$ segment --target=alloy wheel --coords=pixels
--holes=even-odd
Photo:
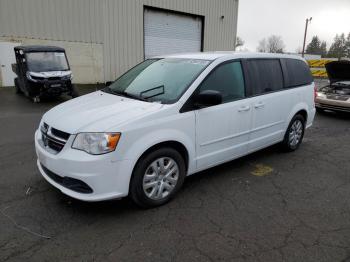
[[[147,197],[153,200],[160,200],[166,198],[175,188],[179,178],[179,169],[178,165],[175,160],[169,157],[161,157],[152,162],[146,169],[143,179],[143,190]]]

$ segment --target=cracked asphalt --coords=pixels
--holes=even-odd
[[[84,203],[65,196],[48,184],[40,175],[36,167],[33,135],[43,113],[60,101],[34,104],[22,96],[17,96],[11,88],[1,88],[0,96],[0,261],[287,261],[350,261],[350,116],[327,113],[316,116],[314,126],[307,131],[304,142],[298,151],[291,153],[281,153],[278,147],[274,146],[243,158],[236,160],[189,177],[177,197],[167,205],[149,210],[140,210],[127,199],[96,203]],[[84,88],[86,93],[91,89]]]

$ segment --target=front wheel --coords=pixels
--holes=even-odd
[[[72,89],[70,94],[72,98],[75,98],[79,96],[79,95],[78,91],[77,91],[75,86],[73,85],[72,84]]]
[[[19,79],[17,78],[15,78],[14,81],[16,94],[22,94],[23,93],[19,86]]]
[[[181,187],[184,181],[186,174],[185,162],[184,162],[183,158],[179,152],[172,148],[160,148],[146,155],[139,160],[135,167],[131,181],[130,188],[130,196],[137,205],[147,208],[159,206],[165,204],[172,198]]]
[[[299,147],[302,141],[304,135],[305,127],[305,120],[303,116],[301,115],[295,115],[291,121],[289,125],[285,134],[284,139],[282,143],[282,146],[284,150],[289,152],[294,151]]]

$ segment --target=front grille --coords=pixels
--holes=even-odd
[[[70,136],[70,134],[60,130],[50,127],[48,124],[44,123],[43,124],[41,128],[42,138],[43,145],[47,148],[51,149],[55,153],[59,153],[64,147],[66,143]]]
[[[338,100],[343,101],[347,101],[349,98],[349,96],[333,95],[327,95],[327,99]]]
[[[51,171],[41,164],[40,164],[42,168],[46,175],[52,179],[55,182],[73,191],[80,193],[88,194],[93,192],[92,188],[82,181],[74,178],[68,177],[62,177],[58,175]]]
[[[61,80],[61,77],[50,77],[49,80]]]
[[[31,77],[32,79],[42,81],[46,79],[44,77],[32,76]]]
[[[70,134],[54,128],[51,128],[51,133],[55,136],[61,138],[65,140],[69,140],[68,139],[70,135]]]

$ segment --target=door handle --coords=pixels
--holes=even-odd
[[[238,112],[250,111],[248,110],[250,110],[250,106],[242,106],[244,107],[240,107],[238,110]]]
[[[254,106],[256,109],[263,108],[265,105],[265,103],[259,102],[259,103],[254,105]]]

